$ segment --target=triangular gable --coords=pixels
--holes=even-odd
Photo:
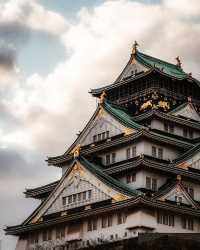
[[[109,131],[109,137],[112,137],[121,134],[129,134],[137,132],[138,129],[142,126],[134,122],[131,118],[122,108],[117,105],[112,104],[105,101],[103,104],[99,105],[92,117],[87,124],[77,139],[65,153],[64,152],[65,155],[71,152],[78,144],[82,147],[82,146],[87,145],[93,143],[93,136],[97,136],[98,138],[98,134],[102,134],[101,135],[107,131]]]
[[[175,164],[176,166],[176,167],[185,169],[192,168],[200,170],[200,143],[188,151],[179,158],[177,159]]]
[[[146,67],[137,61],[133,55],[132,55],[130,59],[125,67],[122,72],[116,80],[115,82],[119,82],[123,80],[125,80],[138,74],[142,72],[145,72],[150,68]]]
[[[39,221],[41,221],[43,216],[49,214],[59,212],[63,212],[71,208],[92,204],[92,203],[105,200],[112,199],[112,202],[115,202],[127,199],[134,195],[134,191],[132,191],[128,188],[123,188],[121,183],[109,176],[104,173],[100,174],[101,170],[94,169],[93,171],[90,171],[91,166],[86,166],[86,164],[82,164],[87,160],[81,161],[75,160],[72,165],[66,172],[55,189],[47,199],[32,216],[32,217],[25,221],[27,223],[36,223]],[[91,191],[90,195],[86,194],[86,199],[82,199],[80,204],[77,197],[77,201],[72,204],[71,202],[69,207],[68,205],[68,201],[66,206],[63,205],[63,198],[71,195]]]
[[[189,103],[185,103],[175,109],[170,112],[170,114],[177,116],[185,117],[185,118],[197,121],[200,121],[200,116],[193,105],[191,104],[193,103],[187,102]]]
[[[199,207],[198,206],[197,204],[188,193],[180,181],[177,181],[175,184],[170,186],[159,195],[157,195],[158,200],[165,201],[179,202],[179,196],[181,199],[181,204],[183,204],[191,206],[195,208]]]

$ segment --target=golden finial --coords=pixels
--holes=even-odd
[[[181,175],[177,175],[177,180],[180,182],[182,178]]]
[[[103,104],[105,100],[105,98],[107,95],[105,91],[103,91],[100,97],[100,104]]]
[[[138,41],[135,41],[132,47],[132,54],[135,55],[137,50],[137,47],[140,45],[136,42]]]
[[[74,149],[73,152],[74,158],[78,158],[80,155],[81,147],[79,143]]]
[[[179,56],[178,56],[175,58],[177,62],[176,66],[177,65],[180,69],[182,64]]]

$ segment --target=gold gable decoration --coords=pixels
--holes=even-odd
[[[107,95],[105,91],[103,91],[100,97],[100,104],[103,104]]]
[[[134,129],[130,128],[125,128],[124,131],[124,135],[127,136],[134,133]]]
[[[122,201],[128,199],[128,197],[123,194],[119,193],[115,194],[113,197],[113,201],[116,202]]]
[[[78,158],[80,156],[81,146],[79,143],[78,145],[76,145],[70,153],[74,155],[74,158]]]

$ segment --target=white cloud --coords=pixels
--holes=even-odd
[[[41,5],[40,5],[38,1],[34,0],[10,0],[0,4],[0,15],[1,17],[0,24],[9,23],[18,23],[31,29],[39,31],[47,32],[53,35],[57,35],[61,34],[66,31],[66,30],[68,26],[67,21],[59,14],[55,12],[48,10]]]
[[[58,64],[53,71],[44,77],[36,73],[24,79],[20,72],[10,79],[10,84],[6,85],[0,90],[1,100],[8,109],[7,113],[20,123],[11,131],[0,129],[2,146],[6,147],[22,145],[28,149],[45,154],[58,154],[63,152],[75,138],[75,134],[84,126],[95,108],[95,101],[87,93],[89,89],[111,83],[117,77],[129,58],[132,44],[136,39],[140,45],[139,49],[145,52],[173,62],[178,54],[183,60],[183,66],[187,72],[193,71],[198,76],[199,64],[200,22],[197,17],[199,10],[199,1],[182,0],[164,1],[160,4],[153,5],[126,0],[112,1],[107,1],[91,10],[83,9],[78,13],[76,24],[70,24],[59,15],[49,11],[40,6],[39,2],[31,1],[31,11],[27,20],[29,27],[38,30],[42,29],[53,34],[59,34],[66,51],[62,51],[67,55],[64,62]],[[5,20],[20,20],[22,11],[20,6],[26,1],[12,1],[3,10]]]

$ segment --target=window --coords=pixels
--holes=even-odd
[[[88,224],[87,231],[92,231],[97,230],[97,219],[92,219],[88,221]]]
[[[157,156],[159,159],[163,159],[163,148],[157,148],[154,146],[152,146],[152,156],[156,158]]]
[[[126,152],[126,159],[130,159],[131,157],[130,152],[131,152],[129,147],[128,149],[127,147]]]
[[[66,204],[67,198],[65,197],[63,197],[62,200],[63,205],[65,206]]]
[[[158,148],[158,157],[159,159],[163,159],[163,149],[162,148]]]
[[[45,241],[53,239],[52,238],[52,231],[50,230],[46,230],[42,232],[42,240]]]
[[[154,146],[152,146],[152,156],[155,157],[157,156],[156,149],[156,147]]]
[[[181,204],[182,202],[182,197],[180,196],[175,196],[175,202],[178,202],[176,203]]]
[[[109,165],[110,163],[110,154],[106,154],[106,165]]]
[[[114,152],[110,154],[106,154],[105,159],[105,165],[109,165],[115,163],[116,161],[116,153]]]
[[[152,189],[153,191],[157,191],[157,179],[153,178],[152,179]]]
[[[160,224],[171,226],[174,226],[174,215],[169,214],[165,212],[158,212],[157,215],[157,223]]]
[[[187,129],[185,127],[183,130],[183,136],[187,138]]]
[[[93,138],[93,142],[96,142],[97,140],[97,135],[94,135]]]
[[[136,173],[131,173],[127,175],[126,178],[126,182],[129,183],[137,181],[136,180]]]
[[[126,215],[122,213],[118,213],[117,216],[117,224],[121,224],[126,222]]]
[[[102,228],[111,227],[112,225],[112,215],[108,215],[110,216],[106,216],[102,217]]]
[[[56,239],[61,239],[65,238],[65,227],[64,226],[62,227],[57,227],[56,230]]]
[[[109,131],[106,131],[106,138],[109,138]]]
[[[157,186],[157,179],[156,178],[152,178],[147,176],[146,179],[146,188],[149,189],[154,190],[152,191],[157,191],[158,187]]]
[[[194,226],[193,227],[194,222],[193,224],[193,219],[191,218],[182,217],[182,228],[184,229],[193,230]]]
[[[63,204],[64,206],[74,203],[84,201],[87,199],[91,199],[92,197],[92,190],[88,190],[88,191],[81,192],[76,194],[70,195],[66,197],[64,197],[62,198]]]
[[[193,131],[191,129],[183,128],[183,136],[187,138],[193,139]]]
[[[136,146],[133,146],[132,149],[132,157],[135,157],[136,155]]]
[[[108,227],[112,226],[112,215],[111,215],[109,216],[108,217]]]
[[[93,136],[93,142],[95,142],[107,139],[108,137],[109,139],[109,131],[105,131],[107,132],[100,133],[96,135]]]
[[[68,196],[68,204],[71,204],[72,202],[72,195]]]
[[[102,228],[106,228],[107,226],[107,217],[103,217],[102,220]]]
[[[185,188],[192,198],[194,198],[194,189],[191,187],[185,187]]]
[[[38,234],[36,233],[32,233],[29,235],[30,239],[30,243],[33,244],[37,244],[38,242]]]
[[[147,189],[151,189],[151,178],[150,177],[146,177],[146,187]]]
[[[174,133],[174,124],[172,123],[165,122],[164,125],[164,131],[172,133]]]
[[[43,241],[47,241],[47,231],[46,230],[42,232],[42,239]]]
[[[112,163],[115,163],[116,161],[116,153],[112,153]]]
[[[48,230],[47,233],[47,240],[52,240],[52,230]]]

